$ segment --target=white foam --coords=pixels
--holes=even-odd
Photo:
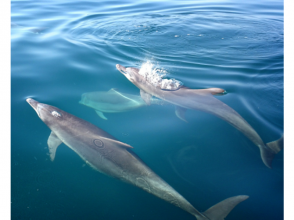
[[[140,69],[139,74],[143,76],[148,82],[155,86],[157,86],[161,88],[161,89],[172,90],[176,90],[180,88],[183,84],[183,83],[175,79],[164,79],[164,78],[167,74],[167,72],[166,71],[159,68],[157,68],[149,61],[148,61],[142,65]]]

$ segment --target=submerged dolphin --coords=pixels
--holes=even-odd
[[[115,113],[129,111],[142,107],[147,105],[143,99],[139,96],[137,95],[133,95],[119,92],[114,89],[110,89],[108,92],[103,91],[91,92],[82,94],[82,97],[79,103],[95,109],[96,113],[103,119],[107,120],[108,119],[104,116],[103,112],[110,113]],[[156,99],[152,99],[150,104],[163,104],[163,101],[161,100]]]
[[[127,68],[121,65],[117,64],[116,67],[127,79],[140,89],[141,96],[148,105],[152,96],[156,97],[176,105],[176,115],[181,119],[185,121],[185,113],[187,109],[192,109],[204,111],[214,115],[224,120],[240,131],[252,141],[256,145],[259,147],[262,159],[265,165],[271,168],[271,164],[274,157],[283,147],[283,137],[276,141],[265,144],[255,130],[234,110],[219,100],[213,97],[213,95],[221,94],[225,91],[219,88],[199,89],[192,89],[183,86],[172,90],[163,89],[150,83],[146,78],[139,73],[139,69],[131,67]]]
[[[11,25],[11,29],[18,29],[23,31],[30,32],[36,34],[38,34],[43,33],[41,32],[47,28],[40,28],[32,27],[28,27],[22,26],[12,22]]]
[[[93,168],[100,172],[123,181],[134,185],[186,211],[194,216],[199,220],[223,220],[236,205],[248,198],[248,196],[242,195],[228,198],[213,206],[203,213],[194,208],[191,204],[151,170],[136,154],[129,150],[131,146],[117,140],[112,136],[106,132],[90,123],[72,115],[53,106],[40,103],[28,97],[27,101],[34,109],[42,121],[52,130],[48,140],[49,149],[51,160],[54,160],[56,149],[62,142],[77,153],[83,160]]]

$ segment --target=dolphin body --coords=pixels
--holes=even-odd
[[[196,209],[184,198],[163,180],[152,171],[136,154],[129,150],[131,146],[117,140],[112,136],[106,132],[90,123],[55,107],[45,104],[40,103],[30,98],[26,100],[37,113],[41,120],[52,130],[48,140],[49,151],[51,160],[54,160],[56,149],[62,142],[74,151],[88,164],[93,168],[98,171],[105,174],[136,186],[176,206],[181,208],[194,216],[199,220],[223,220],[236,205],[248,198],[245,194],[228,198],[213,206],[203,213],[200,212]]]
[[[267,167],[271,168],[271,164],[274,157],[283,147],[283,136],[278,140],[265,144],[257,133],[237,112],[227,105],[219,100],[213,97],[213,95],[224,93],[224,90],[219,88],[199,89],[192,89],[183,86],[173,90],[163,89],[150,83],[146,78],[139,73],[139,69],[131,67],[127,68],[117,63],[116,67],[127,79],[140,89],[141,96],[148,105],[152,96],[156,97],[176,105],[176,115],[182,120],[187,122],[185,118],[185,113],[187,109],[193,109],[203,111],[214,115],[227,122],[240,131],[251,140],[254,144],[258,146],[260,150],[262,160]]]
[[[47,28],[40,28],[32,27],[28,27],[22,26],[12,22],[11,25],[11,29],[18,29],[23,31],[32,33],[37,34],[43,33],[41,32],[43,31]]]
[[[108,119],[104,116],[103,112],[108,113],[114,113],[130,111],[147,105],[143,99],[140,96],[123,93],[121,93],[116,90],[113,88],[106,92],[104,91],[99,91],[86,93],[82,94],[81,101],[80,99],[79,103],[89,107],[93,108],[98,115],[100,117],[105,120],[107,120]],[[152,104],[163,104],[163,100],[153,99],[151,101]]]

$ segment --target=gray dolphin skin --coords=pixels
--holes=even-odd
[[[227,122],[240,131],[256,145],[260,150],[262,160],[267,167],[271,168],[271,164],[274,157],[283,147],[283,136],[278,140],[265,144],[255,130],[234,110],[219,100],[213,97],[213,95],[221,94],[225,91],[219,88],[199,89],[191,89],[187,87],[182,87],[176,90],[171,91],[162,89],[159,87],[153,85],[149,82],[141,75],[139,73],[139,69],[131,67],[127,68],[117,63],[116,67],[127,79],[140,89],[141,97],[148,103],[151,97],[154,96],[161,99],[176,105],[176,114],[181,120],[186,121],[185,116],[186,109],[193,109],[203,111],[214,115]]]
[[[80,99],[79,103],[94,109],[98,115],[100,117],[105,120],[107,120],[107,119],[103,113],[116,113],[130,111],[147,105],[143,99],[138,95],[134,95],[123,93],[120,92],[113,88],[108,91],[99,91],[86,93],[82,94],[81,101]],[[152,99],[150,104],[163,104],[163,101],[161,100],[156,99]]]
[[[97,171],[131,184],[140,188],[186,211],[194,216],[199,220],[223,220],[236,205],[248,198],[245,194],[228,198],[213,206],[206,211],[202,213],[195,209],[191,204],[151,170],[137,155],[130,150],[131,146],[119,141],[106,132],[90,123],[55,107],[45,104],[40,103],[28,97],[27,101],[37,113],[40,119],[52,130],[48,140],[49,151],[51,160],[54,160],[56,149],[62,142],[74,151],[88,164]]]

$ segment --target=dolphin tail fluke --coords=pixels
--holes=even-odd
[[[270,142],[265,145],[268,147],[260,147],[261,155],[262,159],[266,166],[269,166],[267,167],[271,168],[271,164],[274,157],[279,151],[283,149],[284,145],[284,136],[281,137],[281,138],[275,141]]]
[[[275,141],[267,143],[267,146],[276,154],[281,150],[283,149],[284,145],[284,136],[281,137],[281,138]]]
[[[196,216],[197,220],[208,220],[206,219],[213,220],[224,220],[226,216],[230,213],[233,208],[241,202],[249,198],[249,196],[245,195],[238,195],[240,196],[236,196],[228,198],[224,200],[209,208],[209,209],[202,213],[203,214],[203,218],[202,216]]]

